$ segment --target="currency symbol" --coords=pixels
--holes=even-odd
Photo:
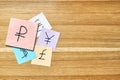
[[[18,36],[17,41],[18,42],[20,37],[21,37],[25,38],[26,37],[22,35],[25,35],[27,32],[27,28],[26,27],[21,25],[20,28],[19,32],[16,32],[15,36]],[[24,28],[25,32],[21,33],[22,28],[23,30]]]
[[[23,57],[20,58],[24,58],[27,57],[28,53],[27,50],[23,49],[21,49],[19,50],[23,53]]]
[[[46,31],[45,33],[47,37],[48,38],[44,38],[47,40],[43,40],[46,42],[46,45],[51,42],[50,40],[56,35],[51,35],[53,36],[49,37]]]
[[[43,23],[38,23],[38,27],[42,26],[40,27],[44,28],[45,27],[41,24]],[[35,22],[38,22],[39,20],[40,19],[36,19]],[[37,31],[37,32],[41,31],[41,29]]]
[[[38,22],[38,26],[41,26],[43,28],[45,27],[40,25],[42,25],[43,24],[39,23]],[[38,32],[42,30],[41,29],[39,30],[38,31]]]
[[[46,59],[42,58],[44,54],[45,56],[45,53],[44,52],[48,49],[44,49],[42,52],[41,54],[40,52],[41,55],[39,59],[44,60]]]

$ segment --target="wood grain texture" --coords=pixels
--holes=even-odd
[[[119,80],[120,78],[120,0],[0,0],[0,80]],[[61,34],[60,39],[57,46],[57,50],[53,52],[52,62],[52,66],[50,68],[48,67],[31,65],[30,62],[22,64],[23,65],[18,65],[14,55],[12,51],[12,48],[5,46],[6,37],[10,18],[13,17],[28,20],[39,13],[43,12],[52,26],[54,30],[61,32]]]

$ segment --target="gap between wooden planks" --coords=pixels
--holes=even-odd
[[[61,47],[63,48],[59,47],[54,51],[52,52],[89,52],[102,51],[120,51],[120,48],[110,48],[96,47]],[[13,49],[8,47],[6,48],[0,48],[0,52],[14,52],[11,50]]]

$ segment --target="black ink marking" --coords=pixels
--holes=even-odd
[[[43,23],[38,23],[38,27],[42,26],[43,29],[45,27],[41,24]],[[39,19],[36,19],[35,22],[39,21]],[[41,29],[37,31],[37,32],[41,31]]]
[[[42,30],[41,28],[39,31],[38,29],[38,32]],[[41,27],[44,28],[44,26]]]
[[[46,59],[42,58],[44,54],[45,56],[45,53],[44,52],[48,49],[44,49],[42,52],[41,54],[40,52],[41,55],[39,59],[44,60]]]
[[[48,38],[44,38],[47,40],[43,40],[46,42],[46,45],[51,42],[50,40],[56,35],[51,35],[53,36],[49,37],[46,31],[45,33],[47,37]]]
[[[19,32],[16,32],[15,36],[18,36],[17,41],[18,42],[20,37],[21,37],[25,38],[26,37],[21,35],[25,35],[27,32],[27,28],[24,26],[20,26],[20,28]],[[26,29],[25,30],[25,32],[23,33],[21,33],[22,28]]]
[[[39,21],[39,19],[36,19],[35,22]]]
[[[38,26],[41,26],[43,24],[39,23],[38,22]]]
[[[23,57],[21,57],[22,59],[26,57],[27,57],[28,53],[26,49],[21,49],[19,50],[23,53]]]

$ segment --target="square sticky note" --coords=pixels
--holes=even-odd
[[[23,48],[27,49],[32,50],[34,49],[34,45],[36,37],[38,26],[37,28],[37,23],[30,22],[25,20],[15,19],[16,18],[11,18],[10,21],[8,32],[6,41],[6,45],[16,47]]]
[[[43,13],[41,13],[36,16],[30,19],[29,21],[34,22],[36,22],[37,23],[39,28],[38,29],[37,37],[39,37],[40,33],[42,28],[51,29],[52,28],[50,24],[47,19]]]
[[[50,47],[40,46],[36,46],[35,48],[35,52],[37,56],[37,58],[32,60],[31,63],[32,64],[46,66],[51,66],[52,50],[52,48]]]
[[[16,57],[18,64],[23,64],[21,63],[27,62],[31,60],[36,58],[36,55],[34,51],[24,49],[20,48],[13,48],[13,51]]]
[[[52,31],[54,30],[49,30],[44,28],[44,29],[41,30],[41,32],[40,36],[38,40],[38,45],[41,46],[45,46],[52,47],[54,51],[55,49],[60,35],[60,32]]]

